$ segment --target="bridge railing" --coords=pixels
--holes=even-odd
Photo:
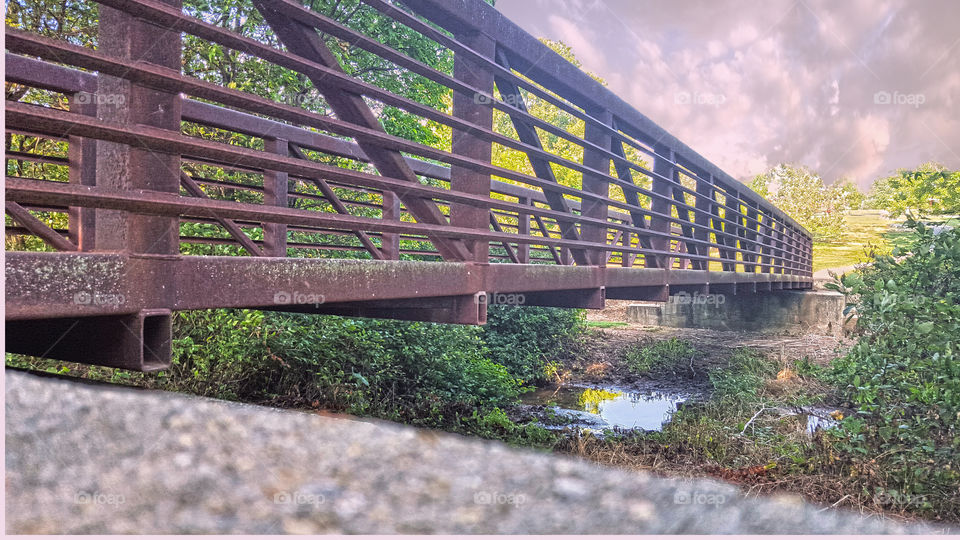
[[[273,33],[252,38],[211,23],[209,14],[186,14],[174,0],[101,0],[97,48],[7,27],[7,80],[30,89],[7,103],[7,239],[38,238],[57,251],[358,258],[669,268],[811,276],[812,245],[809,234],[792,219],[696,153],[480,0],[406,0],[403,5],[377,0],[364,0],[354,9],[378,17],[380,34],[365,34],[334,17],[290,0],[253,0]],[[313,88],[288,97],[268,79],[239,90],[221,76],[183,68],[196,50],[184,47],[184,34],[221,45],[241,59],[258,58],[287,81],[308,81]],[[383,28],[429,42],[436,54],[438,68],[384,43]],[[341,64],[338,51],[350,49],[380,59],[370,72],[386,72],[409,84],[389,86]],[[434,135],[426,145],[396,127],[398,119]],[[423,93],[450,99],[416,99]]]

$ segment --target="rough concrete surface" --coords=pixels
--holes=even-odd
[[[158,392],[41,377],[7,369],[6,374],[6,525],[8,533],[694,533],[892,533],[937,531],[920,525],[906,525],[815,507],[795,498],[745,499],[736,488],[710,480],[687,482],[661,479],[493,443],[392,424],[280,410]]]

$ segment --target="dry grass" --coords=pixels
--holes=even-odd
[[[807,432],[807,417],[791,413],[790,403],[833,402],[829,387],[797,367],[801,351],[808,351],[803,342],[823,353],[807,359],[814,365],[824,365],[832,358],[839,343],[834,337],[830,344],[802,338],[795,343],[767,336],[754,338],[765,350],[769,373],[758,385],[755,396],[748,399],[712,399],[679,412],[663,432],[600,439],[588,434],[574,434],[560,442],[555,450],[603,465],[675,478],[713,477],[737,484],[750,496],[778,494],[798,496],[812,503],[907,521],[920,519],[915,508],[898,505],[889,499],[873,497],[874,488],[882,487],[882,476],[873,464],[851,464],[835,454],[830,436],[819,430],[811,437]],[[620,368],[615,356],[608,352],[605,361],[587,364],[583,372],[599,376],[616,374]],[[707,362],[713,369],[728,366],[731,348],[714,344],[713,359]],[[627,340],[620,329],[614,341],[632,342],[642,330],[633,328]],[[667,339],[673,332],[657,333],[657,339]],[[836,420],[843,413],[838,410],[833,414]],[[609,341],[611,331],[600,338]],[[728,339],[721,343],[744,343]]]

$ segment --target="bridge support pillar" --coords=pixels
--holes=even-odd
[[[846,302],[842,294],[831,292],[815,292],[784,291],[761,294],[728,294],[711,292],[709,296],[682,295],[673,297],[666,303],[631,304],[627,309],[627,320],[643,324],[679,328],[699,328],[734,331],[749,331],[778,334],[797,335],[809,333],[820,335],[842,335],[844,328],[843,308]]]

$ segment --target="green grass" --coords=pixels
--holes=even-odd
[[[813,271],[850,266],[869,261],[869,253],[872,247],[881,250],[889,249],[890,245],[887,236],[891,231],[891,227],[899,220],[892,220],[884,216],[877,210],[852,211],[847,217],[846,224],[846,230],[842,239],[826,242],[815,242],[813,248],[814,253],[813,266]]]
[[[688,361],[698,353],[689,342],[674,337],[668,340],[661,341],[648,345],[637,343],[628,348],[625,354],[628,368],[634,373],[642,375],[660,367],[671,367],[682,361]]]
[[[847,217],[846,230],[842,239],[826,242],[815,242],[813,248],[814,254],[813,271],[850,266],[870,261],[869,252],[873,249],[881,253],[887,252],[895,246],[908,244],[913,232],[894,227],[906,219],[902,217],[893,220],[883,216],[879,210],[862,210],[851,212]],[[960,218],[953,216],[930,216],[924,220],[935,221],[942,221],[949,225],[960,226]]]
[[[602,329],[607,328],[611,328],[628,326],[628,323],[623,322],[603,321],[587,321],[586,326],[590,328],[598,328]]]

